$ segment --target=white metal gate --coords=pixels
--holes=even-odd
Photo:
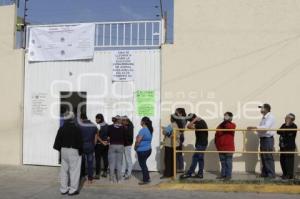
[[[160,89],[160,49],[128,49],[118,49],[118,50],[127,51],[133,56],[136,64],[134,81],[130,82],[112,82],[112,58],[116,52],[116,50],[110,49],[95,51],[94,60],[88,61],[39,62],[33,63],[25,61],[25,81],[24,114],[23,149],[23,164],[48,165],[54,166],[58,165],[58,153],[52,147],[59,125],[60,92],[64,91],[77,92],[87,92],[87,115],[93,121],[96,113],[103,113],[108,123],[111,123],[111,117],[115,115],[127,115],[132,119],[135,126],[135,136],[140,128],[140,118],[136,113],[135,91],[142,90],[151,90],[155,91],[155,116],[151,117],[154,125],[153,152],[149,161],[151,170],[158,170],[160,162]],[[135,168],[138,168],[137,164],[136,155],[132,152]],[[113,47],[111,46],[101,46],[99,44],[94,47]],[[153,28],[151,32],[157,34]],[[95,42],[99,42],[98,38]],[[140,44],[145,46],[145,43]],[[134,33],[132,31],[129,35]],[[161,30],[157,33],[160,34]]]

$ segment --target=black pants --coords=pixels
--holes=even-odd
[[[147,151],[145,151],[137,152],[138,160],[140,166],[142,170],[143,178],[143,182],[148,182],[150,181],[150,177],[147,165],[147,163],[146,163],[148,158],[150,157],[152,151],[151,149]]]
[[[173,147],[169,147],[165,146],[164,161],[165,166],[164,175],[166,177],[172,177],[173,175],[173,160],[174,162],[173,153]],[[180,147],[176,147],[176,150],[180,150]],[[177,154],[176,155],[177,157]]]
[[[293,154],[280,154],[280,162],[283,174],[284,177],[293,178],[294,176],[294,161],[295,155]],[[291,151],[296,151],[294,150],[287,150],[281,149],[280,151],[284,152]]]
[[[106,171],[107,171],[108,167],[108,152],[109,146],[105,146],[101,144],[96,144],[95,151],[96,168],[96,175],[100,175],[101,165],[101,158],[102,160],[104,165],[103,170]]]

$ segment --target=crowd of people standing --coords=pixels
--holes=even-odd
[[[184,108],[178,108],[170,117],[170,124],[163,128],[164,144],[164,158],[165,168],[162,178],[168,178],[173,176],[173,146],[176,145],[176,150],[180,150],[176,155],[176,162],[177,172],[184,172],[179,178],[184,179],[192,177],[197,178],[203,178],[204,162],[204,154],[200,151],[206,151],[208,144],[208,127],[206,121],[202,118],[193,113],[186,115]],[[258,107],[262,115],[262,119],[258,126],[252,127],[248,127],[247,130],[252,131],[256,131],[260,142],[261,160],[261,177],[271,179],[275,178],[275,167],[273,154],[270,152],[274,151],[275,121],[274,115],[271,112],[271,106],[268,104],[264,104]],[[215,146],[219,153],[219,157],[221,168],[220,174],[216,179],[227,180],[232,179],[233,155],[235,152],[235,141],[234,143],[236,125],[233,121],[233,113],[225,111],[223,121],[215,128],[217,129],[214,140]],[[280,152],[285,152],[280,154],[280,162],[282,170],[282,179],[294,179],[294,164],[295,154],[291,153],[296,151],[296,142],[297,126],[294,122],[296,117],[293,113],[286,114],[285,121],[277,132],[280,136],[279,141]],[[183,171],[183,158],[181,150],[182,150],[184,139],[184,128],[195,129],[195,150],[200,152],[193,153],[191,165],[187,171]],[[175,139],[173,137],[173,129],[179,129]],[[197,165],[199,172],[195,173]],[[172,143],[174,139],[176,142]]]
[[[134,125],[127,116],[117,116],[112,118],[112,124],[107,124],[103,115],[99,113],[95,117],[96,124],[89,120],[84,112],[80,114],[80,120],[76,117],[74,113],[69,111],[64,114],[64,118],[55,139],[54,148],[60,152],[61,166],[60,176],[61,182],[60,190],[61,194],[75,195],[79,193],[79,182],[87,177],[88,183],[93,183],[93,180],[97,180],[101,177],[105,178],[109,176],[109,180],[113,183],[119,183],[120,181],[130,179],[132,173],[133,165],[131,157],[133,147],[136,152],[138,161],[141,168],[143,176],[139,185],[145,185],[150,183],[150,177],[147,165],[147,160],[150,156],[152,151],[151,146],[153,130],[152,121],[147,117],[141,118],[141,127],[134,143]],[[96,166],[94,174],[94,160]]]
[[[63,123],[59,129],[54,144],[54,148],[60,152],[61,166],[61,170],[60,174],[61,182],[60,190],[62,194],[74,195],[79,193],[79,180],[87,175],[88,184],[101,177],[105,178],[109,176],[109,180],[113,183],[118,183],[123,180],[129,180],[132,174],[133,165],[131,157],[133,148],[136,152],[138,162],[142,172],[141,186],[150,183],[150,177],[147,165],[147,160],[150,156],[152,152],[151,144],[154,130],[152,125],[152,121],[147,117],[143,117],[140,122],[141,127],[134,141],[134,125],[127,116],[117,116],[112,118],[112,124],[107,124],[102,114],[97,114],[95,117],[96,124],[90,121],[84,113],[81,113],[79,122],[73,112],[67,112],[64,116]],[[205,120],[193,113],[187,114],[184,108],[178,108],[170,117],[170,124],[164,127],[162,132],[164,139],[164,170],[162,178],[168,178],[173,176],[173,162],[176,157],[176,166],[179,172],[184,172],[179,178],[184,179],[192,177],[199,178],[203,178],[205,161],[203,152],[207,150],[208,144],[208,126]],[[261,177],[266,178],[275,178],[275,166],[272,151],[274,151],[275,119],[271,111],[271,107],[268,103],[259,106],[262,118],[258,126],[246,128],[250,131],[256,131],[260,141],[260,151],[265,153],[261,153]],[[235,133],[236,125],[233,121],[234,115],[230,112],[225,112],[222,122],[217,126],[214,141],[216,148],[219,153],[219,157],[221,168],[220,174],[216,179],[229,180],[232,178],[233,160],[233,155],[235,152]],[[285,153],[280,154],[280,160],[282,171],[282,179],[294,179],[294,162],[296,145],[295,141],[297,132],[297,126],[294,122],[296,117],[293,113],[288,113],[285,118],[285,122],[276,133],[280,135],[279,142],[280,151]],[[184,159],[183,152],[185,139],[184,134],[185,127],[186,128],[195,130],[195,152],[192,157],[192,161],[187,171],[184,171]],[[174,146],[179,151],[174,158],[174,153]],[[179,129],[175,139],[174,137],[174,129]],[[94,172],[94,159],[96,167]],[[199,170],[195,174],[197,166]]]

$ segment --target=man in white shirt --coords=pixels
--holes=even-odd
[[[262,104],[264,105],[258,107],[261,109],[261,113],[263,117],[258,127],[248,127],[249,130],[257,130],[258,135],[260,139],[260,150],[261,152],[268,151],[274,151],[274,136],[276,133],[276,131],[264,130],[262,129],[274,129],[275,127],[275,119],[271,112],[271,106],[268,104]],[[268,178],[275,178],[275,168],[273,154],[269,153],[265,153],[260,155],[261,157],[262,168],[261,177]]]

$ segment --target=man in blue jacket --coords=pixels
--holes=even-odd
[[[82,175],[80,176],[84,177],[85,175],[85,165],[87,161],[88,171],[88,182],[92,184],[93,176],[93,165],[94,153],[95,145],[97,137],[97,128],[95,124],[94,124],[89,120],[88,119],[86,114],[82,112],[80,116],[81,122],[79,123],[79,127],[82,135],[83,141],[83,146],[82,165]]]

